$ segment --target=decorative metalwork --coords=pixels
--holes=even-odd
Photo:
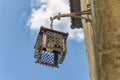
[[[38,63],[46,65],[53,67],[58,67],[58,64],[62,64],[63,61],[66,54],[66,41],[68,34],[69,33],[65,33],[61,32],[46,28],[43,27],[42,26],[38,35],[36,43],[34,49],[35,47],[35,51],[34,56],[37,60],[36,63]]]
[[[89,10],[79,11],[81,12],[75,12],[64,14],[59,13],[58,15],[51,17],[50,18],[50,19],[53,24],[53,20],[58,19],[59,21],[61,17],[69,17],[81,19],[85,19],[87,23],[87,21],[88,21],[92,23],[92,20],[88,18],[84,17],[81,16],[84,15],[90,15],[91,13],[91,9],[87,9]],[[88,3],[87,7],[89,8],[90,5]]]
[[[54,67],[58,67],[59,64],[63,64],[62,63],[65,57],[66,53],[66,41],[68,34],[69,33],[65,33],[53,30],[53,20],[58,19],[59,21],[61,17],[69,17],[81,19],[85,19],[87,23],[87,21],[88,21],[92,23],[92,20],[88,17],[84,17],[81,15],[90,15],[91,13],[91,9],[89,9],[87,10],[78,12],[74,12],[66,14],[64,14],[58,13],[60,14],[52,17],[50,17],[51,22],[50,27],[51,29],[46,28],[42,27],[41,28],[37,38],[37,39],[34,49],[35,47],[35,51],[34,56],[37,60],[36,59],[36,63],[38,63],[49,66]],[[88,7],[90,6],[88,5],[87,5]]]

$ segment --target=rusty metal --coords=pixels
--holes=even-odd
[[[91,10],[90,9],[88,10],[83,11],[79,12],[75,12],[66,14],[63,14],[59,13],[58,15],[51,17],[50,16],[50,20],[54,21],[52,20],[56,19],[60,20],[61,17],[72,17],[76,18],[83,19],[87,20],[88,18],[80,16],[83,15],[87,14],[87,15],[91,14]]]
[[[34,49],[35,47],[35,52],[34,56],[37,60],[36,63],[38,63],[49,66],[54,67],[58,67],[59,64],[63,64],[62,63],[66,54],[66,41],[68,34],[69,33],[65,33],[61,32],[46,28],[43,27],[42,26],[38,35],[36,43]]]
[[[80,19],[85,19],[87,23],[88,22],[92,23],[92,20],[88,17],[84,17],[81,15],[90,15],[91,13],[91,9],[87,9],[89,10],[79,11],[81,12],[75,12],[64,14],[59,13],[58,15],[51,17],[50,16],[51,24],[52,25],[53,24],[53,20],[58,19],[59,21],[61,17],[68,17]],[[53,27],[51,26],[51,30]]]

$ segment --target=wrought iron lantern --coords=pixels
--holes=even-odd
[[[54,67],[58,67],[58,64],[62,64],[63,61],[66,54],[66,41],[68,34],[69,33],[65,33],[61,32],[46,28],[42,27],[41,28],[38,35],[36,43],[34,47],[35,51],[34,56],[37,60],[36,59],[36,63],[38,63],[49,66]]]
[[[65,57],[66,53],[66,40],[68,36],[68,33],[58,32],[60,31],[53,30],[53,20],[58,19],[59,21],[61,17],[69,17],[81,19],[85,19],[87,23],[87,21],[88,21],[92,23],[92,20],[88,17],[89,18],[85,17],[84,17],[80,15],[85,15],[85,14],[89,15],[91,14],[91,10],[89,8],[88,10],[77,12],[67,13],[69,14],[63,14],[59,13],[58,15],[51,17],[50,18],[51,22],[50,27],[51,29],[46,28],[42,27],[41,28],[38,35],[36,43],[34,47],[35,51],[34,56],[37,60],[36,59],[36,63],[38,63],[49,66],[54,67],[58,67],[59,64],[63,64],[62,63]]]

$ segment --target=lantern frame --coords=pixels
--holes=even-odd
[[[66,48],[67,50],[66,45],[66,40],[68,36],[68,33],[65,33],[58,31],[46,28],[42,26],[38,34],[38,36],[34,47],[35,51],[34,57],[37,59],[36,63],[38,63],[54,67],[58,67],[58,64],[62,64],[63,61],[66,54]]]

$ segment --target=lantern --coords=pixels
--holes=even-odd
[[[49,66],[54,67],[58,67],[58,64],[61,64],[63,61],[65,57],[66,53],[66,41],[68,34],[69,33],[65,33],[61,32],[46,28],[42,27],[41,28],[38,35],[36,43],[34,49],[35,47],[35,51],[34,56],[37,60],[36,59],[36,63],[38,63]]]

